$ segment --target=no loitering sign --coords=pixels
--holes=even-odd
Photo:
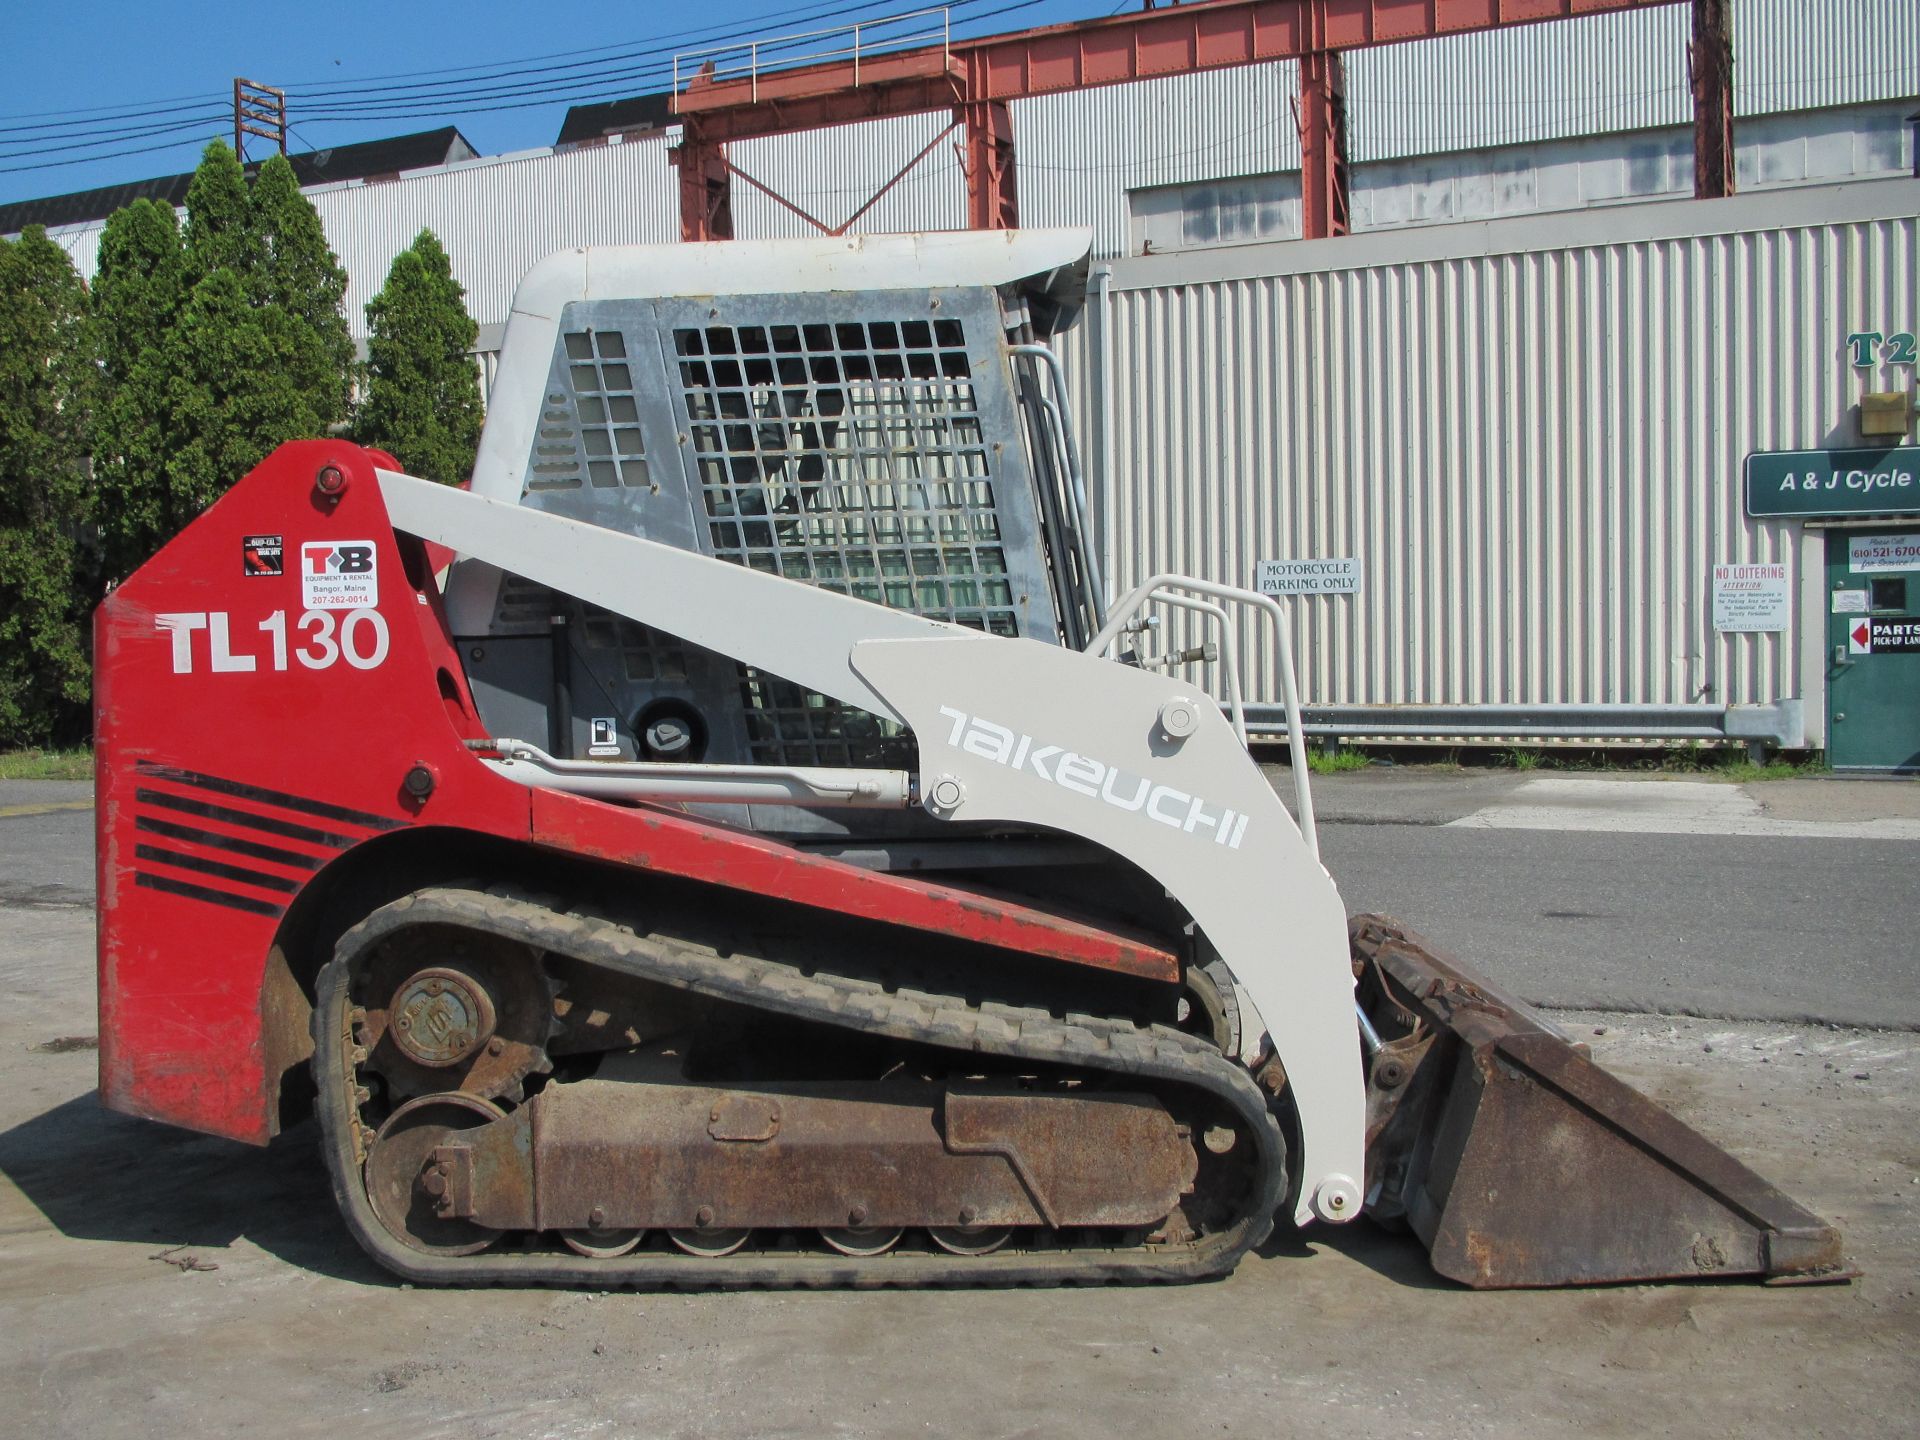
[[[1712,617],[1714,630],[1723,633],[1782,632],[1789,628],[1790,612],[1788,571],[1786,564],[1773,562],[1748,564],[1716,564],[1712,571]]]

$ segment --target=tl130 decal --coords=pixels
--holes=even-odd
[[[389,648],[389,631],[382,613],[362,607],[337,615],[329,609],[308,609],[290,624],[287,611],[277,609],[255,626],[266,642],[265,653],[257,653],[259,641],[236,650],[233,625],[228,611],[158,613],[154,617],[159,630],[170,632],[172,669],[174,674],[196,674],[196,656],[204,657],[206,670],[213,673],[254,673],[264,660],[272,671],[287,671],[292,660],[308,670],[324,670],[342,662],[357,670],[370,670],[385,662]]]

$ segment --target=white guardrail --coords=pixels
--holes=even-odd
[[[947,6],[922,9],[829,28],[783,34],[678,52],[673,57],[673,89],[676,114],[683,89],[698,78],[714,83],[743,79],[750,81],[752,99],[758,101],[761,78],[771,72],[839,60],[852,60],[854,86],[860,85],[862,60],[903,50],[940,46],[944,55],[951,48],[951,17]]]

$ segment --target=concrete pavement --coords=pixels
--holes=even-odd
[[[85,787],[28,792],[0,782],[0,1292],[0,1411],[20,1434],[93,1440],[251,1431],[324,1440],[348,1431],[437,1437],[672,1436],[1190,1437],[1200,1435],[1582,1437],[1694,1435],[1905,1437],[1920,1390],[1920,1045],[1911,1033],[1562,1011],[1598,1058],[1840,1227],[1863,1278],[1845,1287],[1637,1286],[1477,1295],[1435,1281],[1415,1243],[1365,1225],[1278,1235],[1221,1284],[1128,1290],[695,1294],[423,1290],[397,1284],[362,1258],[335,1214],[310,1125],[260,1151],[104,1112],[94,1099],[91,831]],[[1398,910],[1491,971],[1488,954],[1545,957],[1527,985],[1576,987],[1598,974],[1575,938],[1589,932],[1699,983],[1765,966],[1766,932],[1787,930],[1809,994],[1870,997],[1911,960],[1867,939],[1911,919],[1911,841],[1453,827],[1523,791],[1524,777],[1361,777],[1324,783],[1326,854],[1352,903]],[[1840,908],[1868,963],[1855,983],[1791,930],[1852,874],[1891,907],[1864,919],[1865,891]],[[1895,819],[1876,801],[1862,814],[1820,808],[1785,819]],[[1648,987],[1645,1003],[1672,1006],[1673,988]]]

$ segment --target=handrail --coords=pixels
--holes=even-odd
[[[1115,606],[1105,626],[1086,647],[1087,655],[1103,654],[1135,613],[1153,600],[1169,598],[1158,595],[1162,590],[1186,591],[1259,608],[1273,621],[1276,632],[1290,762],[1293,772],[1298,824],[1310,852],[1318,859],[1317,832],[1312,803],[1295,666],[1286,612],[1272,595],[1171,573],[1160,573],[1131,590]]]
[[[859,86],[861,59],[910,47],[938,44],[951,64],[951,19],[949,7],[939,5],[842,25],[677,51],[672,58],[673,109],[678,114],[683,75],[682,62],[687,61],[686,81],[690,85],[708,64],[712,67],[705,77],[712,82],[745,76],[750,82],[753,102],[759,102],[759,77],[764,73],[835,60],[852,59],[854,88]],[[782,54],[772,65],[761,65],[762,52],[770,49],[791,51],[795,42],[850,34],[851,44],[833,48]],[[862,34],[936,16],[939,22],[863,45]],[[745,53],[746,63],[722,64],[719,57]]]
[[[1167,594],[1157,596],[1157,603],[1194,612],[1204,613],[1218,619],[1221,626],[1221,647],[1220,661],[1228,697],[1229,714],[1237,737],[1243,746],[1250,745],[1244,703],[1239,683],[1234,632],[1230,617],[1224,607],[1191,597]]]

